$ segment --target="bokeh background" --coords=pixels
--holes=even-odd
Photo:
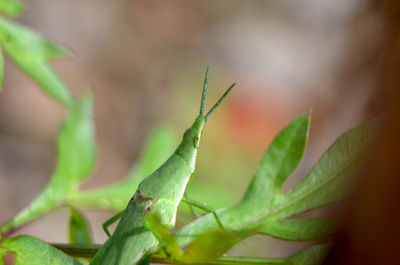
[[[31,0],[26,2],[27,10],[18,20],[72,51],[68,60],[52,61],[53,65],[76,96],[90,89],[95,94],[95,109],[99,157],[96,171],[85,187],[98,187],[122,178],[128,173],[140,153],[143,142],[151,129],[160,124],[171,126],[178,142],[186,128],[190,126],[199,108],[202,82],[207,64],[211,68],[207,101],[208,109],[232,82],[237,82],[235,89],[211,117],[203,136],[193,185],[212,187],[226,194],[226,202],[216,202],[212,207],[221,207],[240,198],[270,141],[292,119],[304,112],[312,110],[312,123],[309,143],[304,160],[285,186],[289,190],[312,166],[339,134],[374,115],[376,107],[371,100],[374,91],[371,87],[368,63],[375,56],[380,27],[378,15],[366,7],[366,0],[295,0],[273,1],[208,0],[204,1],[162,0],[133,1],[121,0]],[[7,59],[5,72],[4,89],[0,97],[0,222],[7,220],[30,202],[45,186],[51,175],[55,160],[55,141],[66,111],[43,94],[31,80]],[[283,242],[260,236],[245,240],[231,251],[235,255],[277,257],[291,254],[304,246],[300,244]],[[68,211],[61,209],[21,229],[18,233],[29,233],[51,242],[67,242]],[[101,243],[106,239],[100,225],[111,213],[89,211],[87,215],[91,219],[96,242]],[[208,194],[196,194],[196,200],[207,200]],[[355,77],[354,68],[360,69]]]

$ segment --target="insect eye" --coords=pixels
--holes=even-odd
[[[138,192],[135,192],[135,193],[131,199],[130,198],[129,204],[135,200],[138,196]]]

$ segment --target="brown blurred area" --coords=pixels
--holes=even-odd
[[[400,9],[400,1],[386,0],[384,1],[371,1],[367,7],[359,14],[358,21],[377,39],[375,53],[365,54],[360,61],[352,60],[353,67],[349,72],[350,79],[361,79],[368,73],[374,92],[374,97],[370,104],[372,110],[382,113],[380,128],[377,139],[369,159],[360,174],[358,187],[350,199],[346,212],[343,217],[343,223],[342,228],[335,237],[333,246],[323,264],[365,265],[384,264],[390,265],[400,264],[399,246],[400,230],[400,201],[399,197],[400,183],[400,142],[398,134],[400,127]],[[378,27],[370,29],[366,17],[372,17],[379,22]]]
[[[301,113],[312,109],[312,121],[309,145],[304,159],[299,168],[287,183],[287,189],[293,186],[312,166],[339,134],[380,112],[385,97],[377,87],[377,78],[392,77],[389,81],[378,84],[395,86],[398,74],[383,69],[382,62],[392,58],[389,52],[397,48],[389,37],[398,32],[386,31],[397,27],[389,21],[397,21],[398,13],[383,12],[361,0],[299,0],[271,1],[209,0],[203,1],[163,0],[117,1],[93,0],[31,0],[26,3],[27,9],[19,20],[52,40],[72,50],[72,58],[53,62],[54,66],[76,96],[89,89],[95,94],[95,109],[99,158],[96,172],[83,187],[87,188],[100,186],[124,177],[140,153],[143,141],[150,129],[161,122],[175,128],[178,139],[198,111],[203,76],[207,64],[211,69],[207,105],[211,105],[231,82],[237,82],[237,87],[209,121],[203,139],[194,181],[212,184],[226,189],[240,197],[270,141],[288,122]],[[56,155],[55,144],[58,131],[66,112],[41,92],[32,82],[7,59],[4,86],[0,101],[0,222],[3,222],[31,201],[46,184],[51,175]],[[256,237],[241,244],[233,251],[236,255],[278,257],[290,254],[302,248],[301,244],[276,241],[265,237]],[[35,235],[47,241],[66,242],[67,212],[58,211],[19,231]],[[104,213],[88,213],[94,228],[96,241],[102,242],[105,237],[99,228],[108,215]],[[394,62],[390,67],[398,69]]]

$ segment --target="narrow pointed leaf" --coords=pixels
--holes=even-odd
[[[76,193],[77,187],[80,181],[84,179],[93,169],[95,164],[96,152],[94,137],[94,133],[92,111],[92,101],[90,97],[82,98],[81,104],[76,106],[72,111],[64,123],[59,136],[58,147],[58,159],[55,171],[48,185],[29,206],[24,209],[10,221],[0,227],[0,233],[4,232],[31,220],[52,210],[71,194]]]
[[[90,227],[87,221],[85,216],[76,209],[71,207],[70,210],[71,212],[69,226],[69,240],[70,244],[91,244],[92,242]]]
[[[30,236],[26,236],[22,235],[14,238],[8,238],[4,239],[1,243],[1,247],[5,248],[15,253],[16,257],[15,261],[15,265],[43,265],[47,264],[58,265],[81,265],[81,263],[75,260],[71,257],[42,241],[36,238]]]
[[[244,196],[241,203],[246,204],[246,211],[258,214],[262,213],[269,208],[273,198],[281,191],[283,182],[296,168],[303,156],[307,141],[310,121],[309,112],[299,116],[283,129],[275,138],[268,148]]]
[[[22,12],[23,8],[21,1],[17,0],[1,0],[0,3],[0,12],[10,16],[16,16],[20,14]]]
[[[84,244],[67,244],[53,243],[52,246],[69,255],[73,257],[82,258],[93,258],[101,246],[102,245],[92,244],[88,244],[90,245]]]
[[[83,98],[79,107],[74,109],[69,117],[64,124],[59,139],[59,158],[57,172],[59,174],[65,179],[64,184],[69,182],[76,185],[80,181],[86,178],[94,169],[96,158],[96,147],[94,134],[93,113],[92,109],[93,107],[92,96],[87,96]]]
[[[341,135],[321,158],[314,167],[300,183],[291,191],[284,196],[283,200],[276,203],[275,208],[271,214],[280,218],[288,217],[299,213],[321,207],[340,200],[350,189],[351,181],[364,155],[373,134],[374,128],[374,123],[369,122],[348,131]]]
[[[0,42],[6,52],[16,63],[20,67],[34,80],[35,80],[44,91],[64,105],[70,107],[74,106],[75,102],[69,90],[50,66],[47,61],[52,58],[63,57],[66,55],[66,51],[62,48],[51,43],[40,36],[36,33],[16,23],[0,17]]]
[[[336,225],[336,220],[327,218],[312,218],[308,219],[304,219],[286,220],[279,221],[275,220],[267,221],[256,228],[255,232],[269,235],[280,239],[296,241],[305,241],[321,239],[330,235],[335,231]]]

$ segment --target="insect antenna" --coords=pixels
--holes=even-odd
[[[200,115],[203,115],[204,113],[204,108],[206,96],[208,80],[209,68],[207,65],[206,72],[204,80],[202,96],[200,110]]]
[[[213,107],[212,107],[205,117],[205,121],[207,121],[208,118],[211,114],[220,104],[228,94],[231,90],[236,84],[237,83],[233,83],[226,91]]]

